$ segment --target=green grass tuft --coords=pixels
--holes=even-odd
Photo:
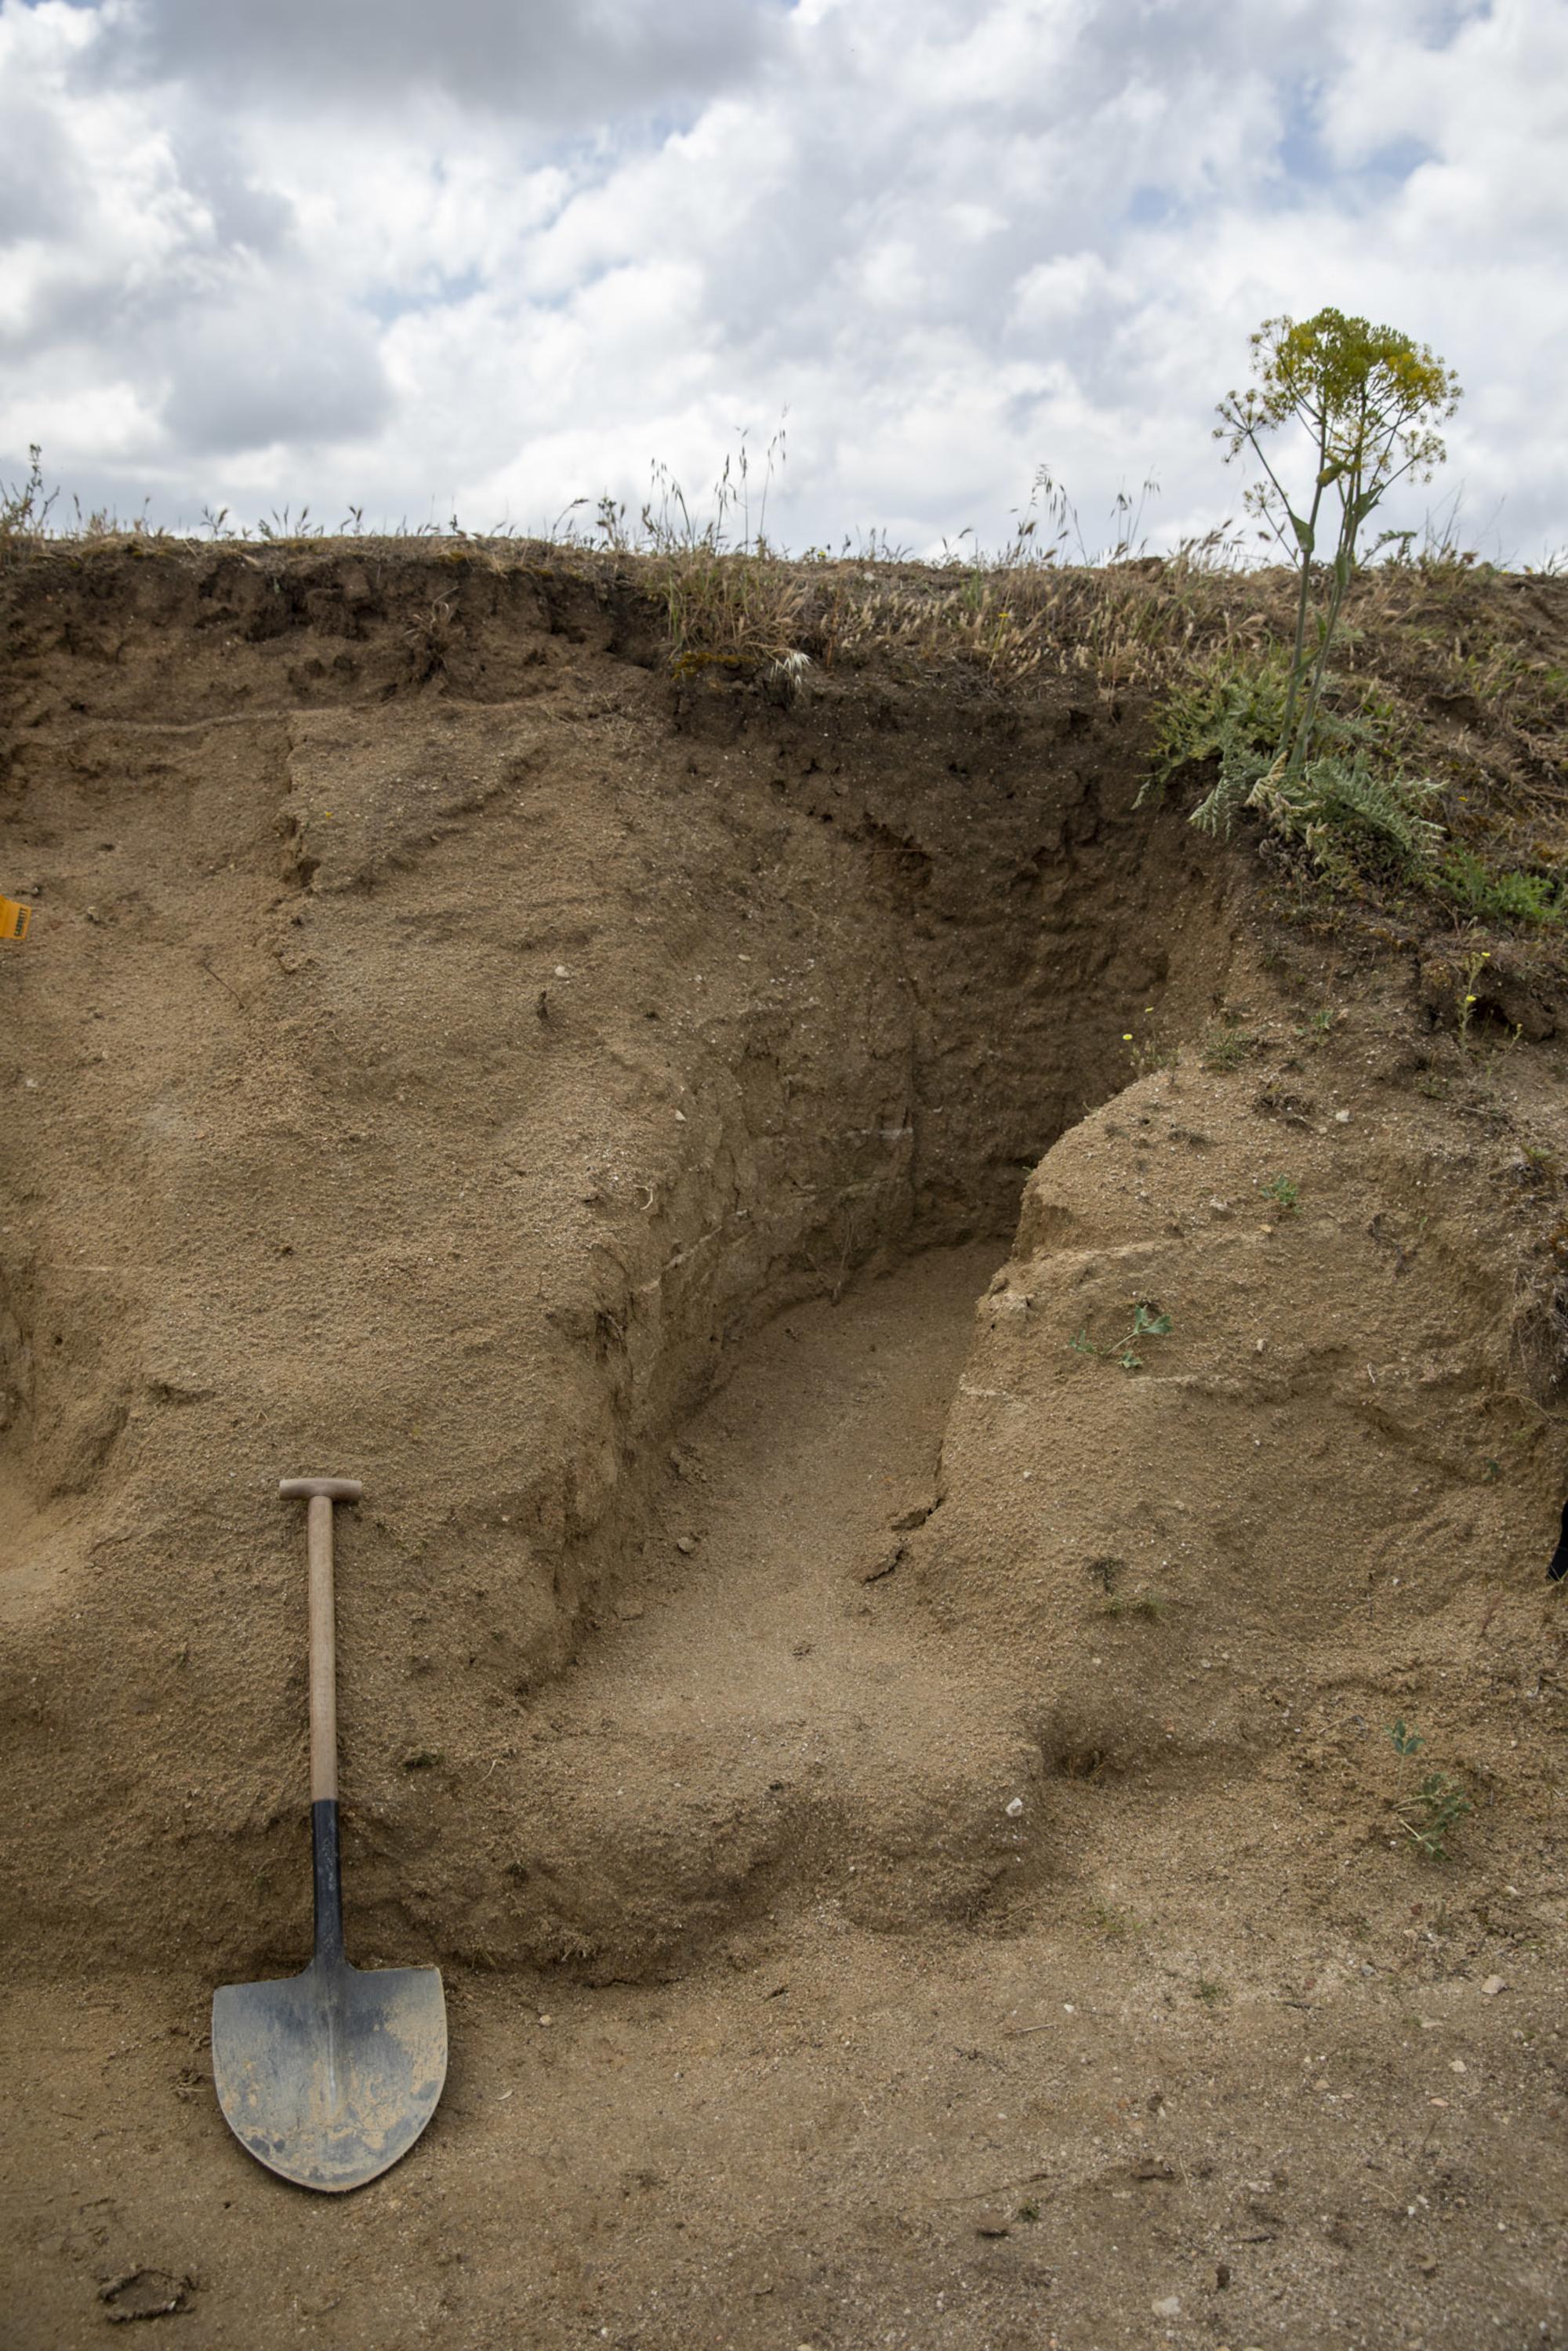
[[[1438,893],[1466,914],[1477,920],[1508,925],[1562,925],[1568,918],[1568,893],[1563,877],[1491,869],[1471,851],[1456,843],[1448,845],[1440,862],[1436,885]]]

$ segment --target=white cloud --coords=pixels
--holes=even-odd
[[[1012,292],[1011,319],[1023,333],[1062,326],[1082,317],[1092,308],[1103,312],[1113,303],[1120,310],[1134,291],[1134,281],[1113,270],[1101,255],[1092,250],[1059,255],[1029,269],[1017,280]]]
[[[361,438],[387,414],[391,396],[371,319],[345,319],[341,310],[307,289],[302,299],[287,278],[271,272],[233,288],[222,302],[183,311],[162,340],[165,376],[161,418],[171,444],[190,458],[283,446],[307,451]]]
[[[626,0],[567,10],[501,0],[448,0],[438,23],[410,0],[240,7],[235,0],[107,0],[99,6],[0,0],[0,476],[40,438],[51,475],[170,519],[286,497],[335,517],[351,498],[375,520],[459,509],[471,523],[546,524],[572,497],[608,490],[639,507],[657,457],[700,499],[744,426],[755,452],[789,410],[789,457],[769,526],[798,546],[877,525],[920,550],[969,525],[995,543],[1043,461],[1074,495],[1095,542],[1119,484],[1163,483],[1144,523],[1155,545],[1240,510],[1210,435],[1215,401],[1246,373],[1248,333],[1266,316],[1333,304],[1401,326],[1457,366],[1467,387],[1447,475],[1408,518],[1463,481],[1474,523],[1505,500],[1498,549],[1528,560],[1568,538],[1568,473],[1549,398],[1564,363],[1568,16],[1554,0],[805,0],[794,8],[727,0],[657,12]]]

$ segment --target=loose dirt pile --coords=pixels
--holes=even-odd
[[[4,2163],[18,2342],[76,2344],[108,2318],[186,2310],[183,2341],[768,2346],[1553,2342],[1563,2337],[1563,1841],[1554,1809],[1565,1627],[1545,1573],[1567,1479],[1563,1060],[1552,991],[1502,955],[1484,983],[1270,925],[1242,866],[1136,797],[1145,714],[1065,675],[1012,701],[855,675],[671,686],[647,608],[610,583],[378,553],[39,560],[13,596],[0,888],[35,893],[32,937],[0,964],[3,1844],[13,2041]],[[301,1534],[276,1479],[319,1468],[366,1481],[339,1528],[346,1883],[352,1957],[443,1965],[454,2012],[452,2088],[419,2153],[348,2207],[314,2205],[248,2166],[216,2115],[200,2040],[210,1987],[297,1966],[308,1946]],[[1435,1832],[1434,1770],[1473,1807]]]

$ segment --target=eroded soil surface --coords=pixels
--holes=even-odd
[[[33,897],[31,936],[0,971],[0,1884],[5,1916],[0,2283],[6,2341],[68,2351],[131,2319],[194,2344],[941,2351],[1562,2345],[1568,2336],[1568,1876],[1560,1790],[1568,1602],[1545,1578],[1568,1485],[1568,1114],[1563,1008],[1528,960],[1336,939],[1262,914],[1243,865],[1139,799],[1141,713],[1064,674],[1017,703],[871,676],[672,686],[636,600],[540,568],[369,551],[48,559],[9,597],[0,886]],[[248,2162],[220,2118],[204,2033],[213,1986],[291,1971],[309,1949],[301,1522],[276,1480],[313,1468],[364,1478],[338,1534],[346,1889],[357,1960],[441,1965],[452,2019],[450,2085],[427,2136],[396,2171],[342,2203],[293,2191]],[[1427,1775],[1464,1796],[1437,1834]]]

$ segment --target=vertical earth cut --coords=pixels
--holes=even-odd
[[[1061,684],[1027,712],[878,683],[819,681],[783,705],[744,687],[672,691],[623,610],[528,572],[225,556],[42,567],[15,608],[5,785],[8,866],[39,893],[34,939],[6,967],[4,1288],[10,1787],[37,1853],[87,1847],[88,1866],[14,1880],[32,1952],[151,1927],[248,1953],[267,1915],[287,1936],[301,1687],[291,1603],[298,1568],[271,1494],[278,1472],[341,1468],[367,1484],[355,1568],[343,1594],[350,1871],[368,1907],[396,1901],[400,1860],[439,1844],[444,1857],[416,1924],[437,1942],[494,1907],[494,1835],[434,1819],[436,1771],[505,1745],[537,1690],[591,1639],[646,1539],[652,1464],[751,1332],[783,1307],[929,1248],[1010,1233],[1024,1177],[1052,1138],[1126,1075],[1125,1029],[1192,1019],[1221,983],[1231,945],[1221,883],[1173,817],[1139,810],[1120,716]],[[521,1906],[512,1948],[574,1938]]]

